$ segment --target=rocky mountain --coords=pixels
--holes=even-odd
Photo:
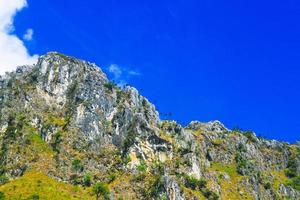
[[[128,86],[121,88],[112,83],[102,71],[94,64],[54,52],[40,57],[37,65],[20,67],[15,71],[0,77],[0,199],[147,199],[167,199],[171,200],[210,199],[236,200],[241,199],[288,199],[295,200],[300,199],[300,144],[291,144],[258,138],[253,132],[227,129],[219,120],[206,123],[195,121],[184,127],[174,121],[162,121],[153,104],[139,94],[135,88]]]

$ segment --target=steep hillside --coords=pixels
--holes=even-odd
[[[19,67],[16,72],[8,73],[0,79],[0,199],[142,199],[168,199],[172,200],[195,199],[289,199],[296,200],[300,198],[300,144],[291,145],[283,142],[271,141],[256,137],[254,133],[228,129],[218,121],[203,123],[195,121],[184,127],[173,121],[161,121],[155,107],[134,88],[127,86],[121,89],[111,82],[97,65],[57,53],[52,52],[41,57],[36,65]]]

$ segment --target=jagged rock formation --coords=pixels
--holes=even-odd
[[[0,174],[1,190],[8,199],[18,198],[13,194],[20,193],[19,199],[29,199],[28,192],[11,192],[17,188],[18,179],[35,180],[40,173],[44,180],[48,180],[45,176],[52,180],[75,185],[85,185],[88,192],[84,191],[80,194],[72,194],[72,199],[90,199],[93,195],[90,186],[98,182],[107,183],[110,193],[104,197],[108,199],[168,199],[172,200],[199,199],[299,199],[300,145],[271,141],[256,137],[253,133],[227,129],[220,121],[204,123],[193,121],[185,128],[173,121],[161,121],[155,107],[134,88],[128,86],[122,89],[114,85],[96,65],[53,52],[39,58],[37,65],[20,67],[15,71],[0,78]],[[43,199],[47,199],[46,193],[35,191]],[[69,199],[65,196],[60,198]]]

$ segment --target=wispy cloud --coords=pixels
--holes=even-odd
[[[27,41],[31,41],[33,39],[33,35],[34,33],[33,29],[27,29],[25,34],[23,35],[23,39]]]
[[[136,71],[130,70],[132,71],[128,71],[128,74],[132,76],[141,76],[141,73]]]
[[[112,64],[108,67],[108,71],[112,78],[119,86],[123,86],[127,84],[128,80],[132,77],[137,77],[143,75],[138,71],[123,67],[120,67],[120,66],[116,64]]]
[[[10,71],[15,70],[17,66],[36,63],[38,55],[31,56],[29,53],[22,40],[16,36],[13,32],[14,32],[15,28],[13,24],[14,18],[16,13],[28,5],[26,0],[0,0],[0,59],[0,74],[4,74],[6,71]],[[32,32],[33,35],[33,29]]]
[[[111,74],[113,75],[114,79],[118,79],[122,76],[122,72],[123,73],[121,69],[118,65],[114,64],[111,64],[113,65],[110,65],[108,69]]]

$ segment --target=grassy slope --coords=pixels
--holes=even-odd
[[[79,186],[75,186],[60,182],[57,181],[41,173],[37,172],[29,172],[23,176],[4,185],[0,186],[0,191],[4,193],[7,199],[12,199],[10,200],[19,199],[23,200],[28,199],[33,199],[33,195],[38,195],[39,199],[48,200],[58,199],[62,200],[67,199],[92,199],[94,198],[91,191],[91,188],[86,188]]]

